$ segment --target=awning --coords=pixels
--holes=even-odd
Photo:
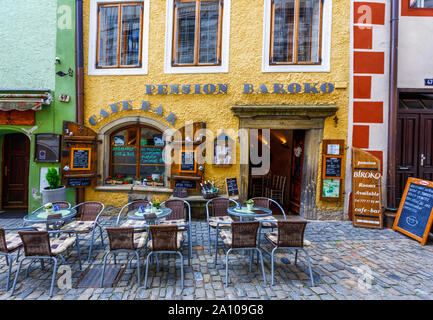
[[[10,111],[15,110],[22,111],[31,110],[38,111],[42,109],[42,105],[49,105],[53,101],[53,97],[50,93],[36,94],[24,94],[20,93],[18,94],[0,93],[0,111]]]

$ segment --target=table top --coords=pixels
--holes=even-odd
[[[53,211],[53,212],[49,214],[44,210],[46,209],[41,209],[28,215],[23,218],[25,222],[38,223],[42,223],[59,221],[63,221],[67,219],[72,218],[78,213],[75,209],[62,209],[57,211]],[[48,219],[49,215],[56,215],[58,214],[62,214],[61,218],[52,219]]]
[[[264,217],[272,215],[272,210],[266,208],[253,206],[252,210],[251,211],[246,208],[248,207],[242,207],[242,210],[237,207],[230,207],[228,208],[228,212],[229,214],[243,218],[255,218]],[[256,211],[261,211],[259,212],[254,212]]]
[[[138,210],[133,210],[135,211],[128,212],[127,218],[131,220],[158,220],[164,218],[168,216],[172,213],[172,210],[168,208],[164,207],[160,207],[159,212],[158,210],[156,214],[148,213],[139,213]]]

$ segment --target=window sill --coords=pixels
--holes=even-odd
[[[146,75],[147,73],[147,69],[146,67],[136,68],[93,68],[89,67],[88,75],[91,76],[95,76],[116,75]]]
[[[126,184],[128,185],[103,185],[97,186],[96,185],[95,190],[101,192],[140,192],[161,193],[173,193],[173,189],[172,189],[165,187],[142,186],[138,185]]]

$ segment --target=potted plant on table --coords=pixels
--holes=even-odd
[[[250,200],[248,200],[246,201],[247,209],[251,211],[254,205],[254,201]]]
[[[66,187],[60,184],[61,180],[60,176],[56,168],[52,167],[54,168],[49,168],[47,172],[45,177],[49,185],[42,190],[42,198],[43,204],[45,204],[62,201],[66,201]]]
[[[160,203],[158,202],[153,202],[152,205],[152,213],[156,213],[160,208]]]

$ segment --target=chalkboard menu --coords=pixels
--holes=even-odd
[[[176,178],[175,183],[175,187],[180,188],[195,189],[197,187],[196,184],[198,182],[191,180],[177,180]]]
[[[162,150],[164,149],[157,147],[142,147],[141,150],[140,159],[140,163],[143,164],[163,164],[164,160],[162,154]]]
[[[112,147],[112,163],[115,164],[133,164],[135,165],[137,161],[137,149],[134,147],[124,147],[114,146],[116,147]]]
[[[72,152],[71,160],[71,164],[70,169],[73,170],[90,170],[91,152],[91,148],[71,148],[71,154]]]
[[[91,178],[86,178],[80,177],[78,178],[68,178],[67,182],[68,181],[67,185],[70,187],[83,187],[90,186],[91,184]]]
[[[408,236],[420,241],[422,245],[425,245],[432,225],[433,219],[432,210],[433,212],[433,182],[414,178],[409,178],[406,185],[393,226],[393,229],[401,232]]]
[[[193,151],[182,151],[181,154],[180,171],[183,172],[195,172],[196,170],[196,165],[195,152]]]
[[[226,181],[226,188],[228,197],[235,197],[239,195],[239,191],[236,177],[232,178],[227,178]]]
[[[325,173],[324,173],[326,178],[337,178],[341,177],[341,173],[342,159],[341,157],[326,157],[325,160]]]

